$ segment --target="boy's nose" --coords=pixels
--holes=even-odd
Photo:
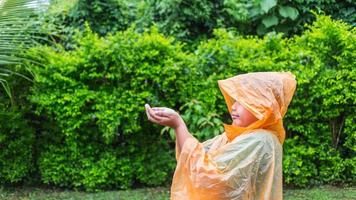
[[[232,106],[232,110],[236,110],[237,108],[237,103],[235,102]]]

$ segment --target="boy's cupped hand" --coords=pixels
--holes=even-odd
[[[157,124],[165,126],[168,126],[175,129],[182,123],[182,119],[180,115],[175,111],[172,109],[164,107],[155,107],[151,108],[149,104],[145,104],[146,113],[149,121],[150,121]]]

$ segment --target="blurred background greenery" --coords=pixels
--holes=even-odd
[[[202,0],[198,1],[172,0],[130,0],[36,0],[0,0],[0,162],[0,183],[6,186],[31,185],[49,185],[57,187],[91,191],[134,188],[144,186],[168,186],[175,168],[174,151],[174,135],[171,129],[152,124],[145,117],[144,104],[171,107],[182,115],[192,133],[202,141],[222,133],[223,129],[222,123],[232,123],[225,104],[216,81],[242,73],[261,71],[290,71],[296,75],[298,84],[296,93],[284,121],[287,137],[284,147],[283,171],[285,185],[291,187],[319,186],[324,184],[354,186],[356,181],[356,28],[356,3],[351,0],[339,1],[329,0],[325,1],[309,0],[287,1],[265,0]]]

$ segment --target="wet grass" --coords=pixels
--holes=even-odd
[[[0,199],[13,200],[164,200],[169,199],[169,189],[164,187],[146,188],[130,190],[114,191],[109,191],[93,193],[84,192],[67,190],[49,189],[40,188],[22,187],[18,188],[0,188]],[[284,189],[284,200],[309,200],[313,199],[320,200],[356,200],[356,187],[346,188],[327,186],[323,187],[308,189]]]

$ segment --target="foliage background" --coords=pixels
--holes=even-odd
[[[0,182],[4,184],[38,183],[92,191],[116,188],[124,189],[144,185],[153,186],[169,184],[175,167],[173,130],[150,123],[145,117],[144,104],[170,107],[180,112],[192,133],[202,141],[222,133],[222,123],[231,123],[223,98],[217,86],[217,80],[253,71],[290,71],[296,75],[298,83],[297,91],[285,118],[287,137],[284,147],[284,181],[286,185],[303,187],[312,185],[333,184],[355,184],[356,170],[356,128],[355,124],[356,82],[356,63],[355,7],[353,1],[272,1],[238,1],[234,0],[218,1],[166,1],[80,0],[53,2],[51,9],[38,20],[44,29],[57,31],[49,38],[57,44],[42,42],[23,54],[33,61],[12,67],[13,70],[32,78],[33,82],[14,76],[8,76],[7,81],[12,88],[15,104],[4,94],[0,98],[0,127]],[[328,14],[333,17],[312,14],[310,9]],[[6,94],[4,88],[0,88],[1,93]]]

